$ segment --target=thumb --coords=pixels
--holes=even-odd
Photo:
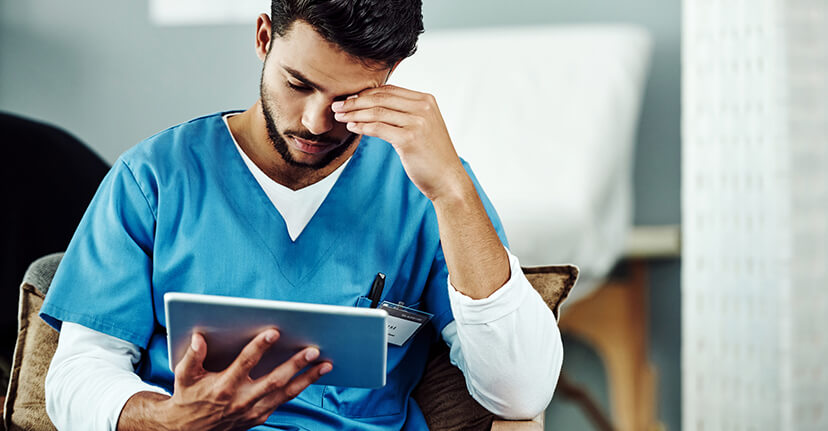
[[[194,332],[191,338],[191,343],[184,356],[175,367],[174,373],[177,381],[186,386],[192,385],[200,377],[205,373],[203,366],[203,362],[206,356],[207,350],[206,342],[202,334]]]

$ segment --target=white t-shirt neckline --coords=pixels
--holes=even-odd
[[[350,160],[346,160],[343,164],[330,174],[318,182],[297,190],[293,190],[273,180],[256,165],[241,148],[230,130],[228,119],[235,114],[230,113],[223,116],[226,127],[242,159],[271,202],[284,220],[291,240],[295,242],[324,201]]]

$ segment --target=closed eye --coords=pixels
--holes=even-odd
[[[306,92],[312,90],[311,88],[303,85],[297,84],[295,84],[288,80],[284,81],[290,89],[301,92]]]

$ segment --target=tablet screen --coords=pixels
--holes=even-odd
[[[274,326],[280,333],[280,338],[264,355],[257,366],[250,373],[251,379],[261,377],[305,347],[314,346],[320,350],[319,361],[330,361],[333,365],[332,371],[317,380],[316,384],[370,388],[382,387],[385,383],[387,342],[386,323],[387,312],[379,309],[337,306],[183,293],[164,294],[170,364],[172,370],[186,353],[193,331],[204,335],[207,345],[207,356],[203,365],[207,371],[218,372],[229,366],[247,344],[263,330]]]

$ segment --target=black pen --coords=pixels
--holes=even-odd
[[[375,278],[372,285],[369,295],[369,299],[371,300],[371,308],[377,308],[384,286],[386,276],[382,273],[378,273]]]

